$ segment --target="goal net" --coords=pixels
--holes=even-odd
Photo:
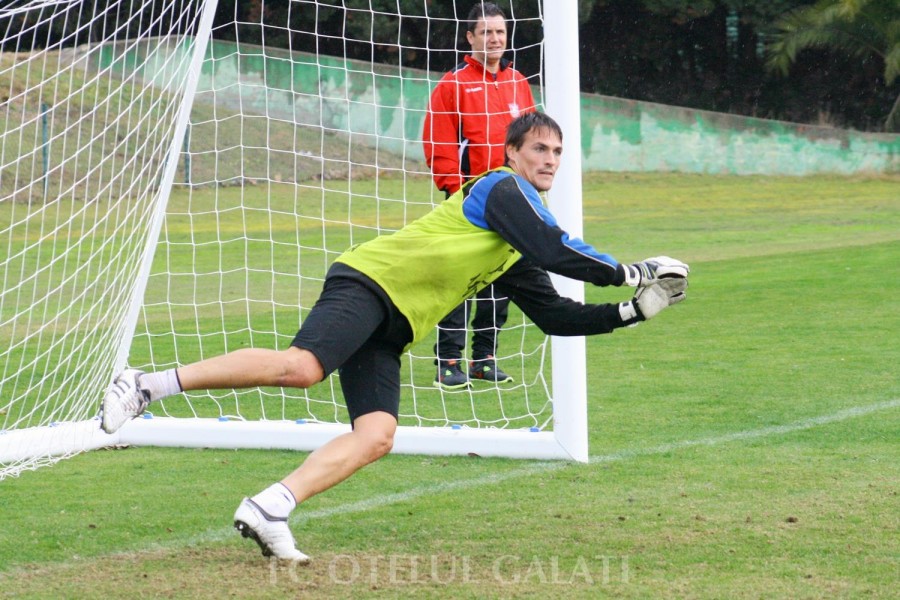
[[[244,347],[285,348],[319,295],[326,268],[347,247],[393,231],[431,210],[445,195],[436,189],[423,157],[422,128],[431,88],[466,54],[465,19],[472,2],[255,0],[227,15],[215,0],[27,0],[12,0],[0,12],[0,334],[0,479],[91,448],[120,444],[311,449],[350,428],[336,375],[308,390],[260,388],[185,394],[152,405],[150,412],[111,436],[101,433],[96,415],[103,389],[122,367],[162,370]],[[587,459],[582,340],[549,340],[512,306],[494,353],[500,367],[515,379],[509,384],[478,382],[466,390],[446,391],[435,387],[434,337],[417,344],[404,357],[400,425],[394,451]],[[509,29],[507,55],[528,78],[538,103],[562,123],[568,147],[578,147],[577,8],[532,0],[504,3]],[[580,230],[580,164],[574,151],[553,192],[568,202],[554,210],[571,232]],[[581,286],[560,279],[562,292],[579,299]]]

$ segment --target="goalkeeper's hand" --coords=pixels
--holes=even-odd
[[[687,278],[690,269],[688,265],[676,259],[666,256],[658,256],[630,265],[624,265],[625,271],[625,284],[634,287],[645,287],[667,278]]]
[[[688,285],[687,279],[683,277],[671,277],[662,279],[650,285],[639,289],[632,300],[628,302],[624,302],[619,305],[619,311],[625,325],[633,325],[641,321],[650,319],[656,315],[665,308],[684,300],[686,296],[685,292]]]

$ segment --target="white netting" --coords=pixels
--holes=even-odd
[[[422,125],[431,88],[467,51],[463,21],[468,9],[418,0],[373,2],[259,1],[251,15],[218,15],[211,37],[197,36],[204,4],[201,0],[73,2],[15,2],[0,11],[0,237],[2,243],[0,427],[6,435],[59,422],[83,421],[95,415],[100,392],[121,362],[149,370],[168,368],[246,346],[286,348],[319,293],[326,268],[348,246],[394,230],[426,212],[445,197],[434,186],[422,156]],[[515,378],[514,384],[477,383],[470,392],[445,392],[434,388],[433,338],[418,345],[405,357],[401,425],[513,428],[546,427],[551,420],[548,341],[513,308],[496,351],[500,366]],[[336,377],[307,391],[271,389],[193,394],[152,405],[156,416],[347,422]],[[505,5],[509,19],[509,56],[528,77],[541,104],[541,2],[524,0]],[[208,43],[199,74],[188,69],[199,42]],[[5,474],[51,460],[45,457],[3,466]],[[140,278],[144,256],[153,257],[148,278]],[[189,122],[178,122],[183,103],[190,102]],[[130,309],[145,286],[139,315]]]
[[[445,196],[434,188],[423,157],[421,134],[429,93],[444,71],[460,62],[465,41],[464,14],[427,15],[428,2],[405,2],[409,11],[400,15],[395,2],[338,3],[295,1],[282,10],[262,3],[258,22],[238,21],[216,28],[195,101],[185,163],[172,195],[131,363],[148,368],[167,367],[248,345],[286,348],[319,292],[326,267],[348,246],[394,230],[429,210]],[[497,356],[517,383],[499,387],[481,382],[468,393],[442,392],[433,386],[436,371],[431,340],[416,347],[405,361],[403,424],[538,427],[549,419],[549,396],[544,379],[545,341],[515,312],[501,335]],[[338,384],[333,380],[304,392],[280,389],[206,393],[166,402],[158,414],[347,422]],[[526,22],[540,26],[539,7],[533,1]],[[510,58],[520,51],[538,54],[532,61],[539,66],[540,45],[509,51]],[[389,55],[394,64],[372,63]]]
[[[201,2],[175,0],[158,7],[151,2],[14,2],[0,9],[0,246],[0,462],[0,477],[56,460],[48,455],[63,455],[102,443],[94,427],[72,429],[64,424],[88,420],[97,412],[98,390],[105,388],[127,327],[129,309],[139,287],[134,284],[154,216],[164,201],[160,185],[184,94],[186,77]],[[145,63],[127,62],[129,54],[110,51],[116,39],[129,37],[120,46],[131,53],[140,47]],[[164,39],[148,37],[162,30],[170,32]],[[153,62],[152,75],[143,68]]]

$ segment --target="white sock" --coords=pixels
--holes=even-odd
[[[155,401],[183,392],[175,368],[158,372],[146,373],[140,376],[140,387],[150,392],[151,402]]]
[[[272,485],[256,495],[251,499],[262,508],[265,512],[274,517],[281,518],[286,518],[296,506],[296,501],[291,491],[280,482]]]

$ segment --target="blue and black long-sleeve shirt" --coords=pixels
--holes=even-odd
[[[416,341],[429,334],[437,323],[462,301],[492,283],[522,309],[539,328],[550,335],[587,335],[608,332],[624,325],[617,304],[585,304],[560,296],[552,285],[548,271],[601,286],[622,285],[625,281],[625,267],[613,258],[565,232],[544,204],[537,190],[526,180],[507,167],[501,167],[474,179],[428,214],[397,231],[351,248],[336,260],[364,274],[381,288],[410,323]]]

